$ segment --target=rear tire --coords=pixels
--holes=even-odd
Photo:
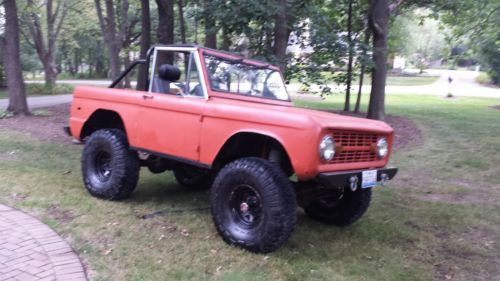
[[[370,204],[372,191],[371,188],[365,189],[358,189],[354,192],[351,191],[349,187],[345,187],[341,198],[337,200],[329,199],[320,199],[313,202],[308,206],[304,208],[307,215],[316,220],[325,223],[340,226],[346,226],[350,225],[362,217],[368,208]]]
[[[139,176],[140,163],[137,155],[134,151],[130,150],[126,136],[123,131],[116,129],[100,129],[91,134],[85,145],[82,155],[82,172],[84,184],[89,193],[96,197],[109,200],[118,200],[127,198],[134,190],[137,184]]]
[[[220,172],[216,178],[211,191],[211,200],[213,220],[218,232],[227,243],[235,245],[257,253],[265,253],[275,251],[288,241],[296,222],[296,200],[295,193],[289,181],[279,167],[263,159],[250,157],[239,159],[225,166]]]

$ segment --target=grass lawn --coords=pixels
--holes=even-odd
[[[417,86],[428,85],[435,82],[440,78],[437,76],[394,76],[388,75],[386,82],[387,86]],[[371,79],[370,75],[365,75],[364,79],[363,84],[368,86],[371,85]],[[353,78],[352,86],[357,86],[359,83],[359,76],[355,75]],[[327,72],[321,72],[326,77],[330,77],[333,75]],[[292,79],[290,83],[299,83],[297,79]]]
[[[439,79],[439,77],[433,76],[418,76],[414,77],[396,76],[388,76],[387,83],[388,85],[397,86],[415,86],[426,85],[431,84],[435,82]]]
[[[11,131],[0,131],[0,202],[35,214],[66,237],[88,266],[93,280],[413,280],[494,280],[500,278],[500,134],[500,111],[489,106],[500,104],[500,99],[445,99],[431,96],[387,95],[387,113],[414,118],[423,134],[423,140],[393,154],[391,164],[400,167],[400,173],[389,185],[375,189],[371,207],[361,220],[347,228],[325,226],[310,219],[299,210],[296,229],[288,244],[278,251],[267,255],[252,254],[225,244],[216,233],[208,208],[208,193],[204,191],[189,191],[178,186],[170,173],[155,175],[143,168],[137,189],[131,198],[122,202],[108,202],[91,197],[84,189],[80,174],[81,146],[48,144]],[[341,95],[328,98],[325,102],[296,102],[302,106],[341,109]],[[163,210],[167,214],[144,220],[141,216]]]
[[[59,84],[54,87],[51,88],[47,87],[43,84],[25,84],[26,90],[26,95],[29,96],[37,96],[52,95],[67,94],[72,92],[73,90],[73,86],[69,85],[63,85]],[[0,99],[8,98],[8,93],[6,88],[2,88],[1,90],[0,88]]]
[[[392,76],[388,75],[387,77],[386,84],[389,86],[416,86],[427,85],[431,84],[435,82],[440,78],[436,76]],[[371,83],[371,77],[367,76],[364,81],[364,85],[370,85]],[[359,83],[356,79],[355,86]]]

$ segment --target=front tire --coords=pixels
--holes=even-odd
[[[307,215],[316,220],[324,223],[339,226],[346,226],[350,225],[362,217],[368,208],[370,204],[372,191],[371,188],[365,189],[358,189],[354,192],[351,191],[349,187],[345,187],[343,192],[340,196],[321,199],[314,201],[308,206],[304,208]]]
[[[297,205],[294,191],[290,183],[282,171],[275,165],[263,159],[250,157],[239,159],[227,165],[221,170],[216,178],[211,191],[211,200],[213,220],[218,232],[226,242],[246,249],[252,252],[261,253],[271,252],[281,247],[289,239],[296,222],[296,209]]]
[[[83,150],[82,157],[82,172],[84,184],[89,193],[96,197],[111,200],[118,200],[128,198],[136,187],[139,176],[140,163],[136,153],[129,149],[127,138],[123,131],[116,129],[101,129],[94,132],[87,141]]]

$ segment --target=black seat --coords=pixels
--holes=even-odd
[[[175,82],[179,80],[181,75],[181,72],[179,68],[173,65],[167,64],[163,64],[159,67],[158,74],[153,78],[152,85],[152,91],[158,93],[168,93],[170,90],[170,83]]]

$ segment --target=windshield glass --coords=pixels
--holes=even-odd
[[[243,60],[228,60],[214,56],[209,55],[205,55],[205,61],[212,91],[224,92],[259,97],[288,101],[289,97],[279,71],[265,67],[261,67],[244,63]]]

